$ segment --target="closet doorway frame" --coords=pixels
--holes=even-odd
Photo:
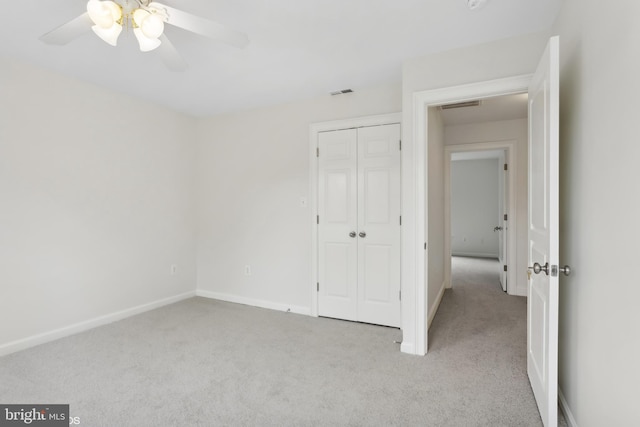
[[[365,127],[393,124],[400,124],[402,129],[402,113],[393,113],[388,114],[362,117],[324,122],[314,123],[310,125],[309,143],[309,205],[310,209],[309,218],[309,222],[311,230],[311,268],[309,286],[311,294],[311,316],[318,317],[318,294],[317,289],[318,267],[318,230],[317,223],[318,201],[318,165],[317,158],[318,136],[320,132],[332,131]],[[403,289],[402,268],[401,270],[401,289]],[[403,255],[402,252],[402,231],[401,234],[401,259]],[[401,181],[402,179],[402,159],[401,157]],[[401,199],[401,213],[403,204]]]

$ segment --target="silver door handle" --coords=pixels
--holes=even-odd
[[[496,226],[493,231],[496,232],[494,231],[499,231],[503,230],[503,227],[501,226]]]
[[[349,233],[349,235],[351,238],[355,238],[356,237],[356,233],[357,232],[353,231]]]
[[[366,237],[366,232],[362,231],[359,233],[360,238],[361,237],[362,238]]]
[[[571,267],[567,265],[563,266],[565,267],[558,267],[558,271],[562,272],[565,276],[569,276],[571,273]]]
[[[549,266],[548,262],[543,266],[536,262],[533,266],[528,268],[532,269],[535,274],[540,274],[543,270],[547,276],[548,274],[549,276]]]

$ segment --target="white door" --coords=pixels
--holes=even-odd
[[[555,427],[557,423],[558,308],[559,222],[558,204],[559,164],[559,43],[558,37],[552,37],[529,87],[529,204],[528,257],[529,263],[527,357],[527,371],[543,423],[547,427]]]
[[[357,267],[358,261],[357,244],[357,209],[358,205],[357,194],[357,129],[339,130],[319,133],[319,151],[322,155],[318,156],[319,168],[318,193],[319,197],[318,204],[318,246],[318,303],[319,315],[349,320],[357,320]]]
[[[400,327],[400,146],[400,124],[362,128],[358,130],[358,264],[358,321]]]
[[[400,323],[400,134],[400,125],[386,125],[319,133],[319,201],[318,236],[319,246],[318,311],[321,316],[399,327]]]
[[[497,227],[496,231],[498,231],[499,260],[500,272],[500,283],[503,291],[507,292],[507,272],[506,268],[507,264],[507,235],[508,231],[507,224],[507,208],[508,204],[507,199],[507,185],[508,179],[507,175],[508,171],[506,166],[505,155],[504,151],[500,154],[499,161],[499,187],[498,191],[499,203]]]

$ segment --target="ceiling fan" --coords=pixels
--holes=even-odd
[[[87,11],[76,18],[41,36],[40,40],[48,44],[59,45],[64,45],[92,29],[95,34],[112,46],[116,46],[118,37],[124,28],[132,29],[137,40],[141,51],[146,52],[156,50],[167,67],[173,71],[184,71],[188,66],[164,33],[164,25],[169,24],[203,36],[218,40],[239,48],[244,48],[249,42],[247,35],[241,32],[230,29],[218,23],[190,14],[160,3],[148,0],[89,0],[87,4]]]

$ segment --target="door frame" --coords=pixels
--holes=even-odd
[[[508,198],[507,209],[509,227],[507,249],[507,263],[509,267],[507,271],[507,293],[511,295],[519,295],[516,278],[517,268],[515,267],[517,242],[516,236],[518,220],[517,216],[515,183],[517,182],[517,140],[505,140],[504,141],[471,143],[445,146],[444,185],[445,233],[444,240],[445,262],[445,278],[446,288],[452,288],[451,277],[451,162],[452,153],[497,150],[505,150],[506,155],[505,160],[509,168],[506,181]]]
[[[318,317],[318,295],[317,291],[318,273],[318,229],[317,225],[318,205],[318,165],[316,151],[318,144],[318,136],[320,132],[393,124],[398,124],[402,125],[402,113],[393,113],[389,114],[379,115],[315,123],[310,124],[309,139],[309,199],[310,211],[309,218],[311,230],[311,266],[309,288],[311,292],[311,316]],[[401,288],[403,288],[402,277],[401,271]],[[401,160],[401,178],[402,176],[402,158]],[[402,210],[402,200],[401,202],[401,212]]]
[[[408,161],[414,166],[411,182],[413,196],[411,201],[403,199],[403,203],[412,203],[413,207],[412,224],[406,224],[415,230],[415,244],[408,248],[403,243],[403,248],[408,250],[404,253],[402,277],[411,277],[413,283],[403,282],[403,295],[411,295],[414,301],[403,301],[403,340],[401,351],[412,354],[425,355],[428,349],[428,329],[427,324],[429,303],[427,290],[428,264],[427,257],[422,250],[423,243],[428,242],[427,223],[428,201],[426,196],[428,169],[427,147],[428,123],[427,113],[429,108],[448,103],[467,101],[482,98],[528,92],[532,74],[523,75],[417,92],[413,93],[410,116],[413,120],[412,133],[414,146],[410,154],[403,154],[403,162]],[[405,293],[405,285],[412,288]],[[403,180],[403,191],[408,183]]]

